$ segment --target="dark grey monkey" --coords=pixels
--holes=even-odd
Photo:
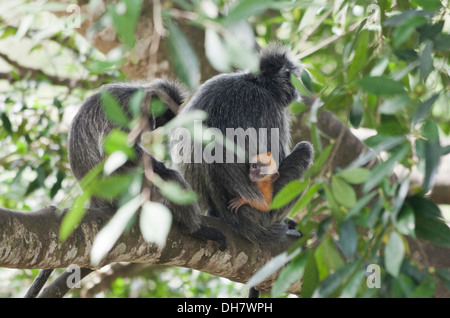
[[[266,148],[262,152],[279,150],[279,170],[280,176],[274,185],[274,195],[290,182],[299,179],[312,160],[313,152],[312,146],[307,142],[299,142],[289,154],[290,139],[288,105],[300,96],[291,83],[290,76],[299,72],[298,65],[290,58],[288,49],[278,45],[271,45],[260,52],[260,73],[255,75],[249,72],[241,72],[218,75],[205,82],[192,97],[180,115],[196,110],[203,110],[209,115],[203,124],[211,128],[218,128],[225,136],[227,128],[241,129],[255,128],[258,133],[260,128],[279,128],[279,139],[273,141],[277,149],[271,149],[271,136],[268,132]],[[191,160],[179,163],[178,167],[187,181],[199,195],[199,203],[202,210],[208,210],[210,215],[221,218],[237,232],[252,242],[262,244],[276,244],[278,240],[284,236],[288,228],[285,220],[292,204],[263,214],[247,205],[242,206],[237,214],[230,212],[227,208],[230,200],[237,197],[243,197],[257,200],[261,195],[257,187],[248,177],[249,163],[195,163]],[[181,147],[194,152],[195,143],[188,139],[181,140],[172,134],[172,148],[177,147],[175,152],[179,152]],[[245,144],[247,155],[252,145]]]
[[[102,146],[103,138],[107,136],[111,130],[118,127],[106,117],[101,103],[101,93],[96,93],[85,101],[73,120],[69,133],[68,144],[68,153],[70,165],[75,177],[80,180],[94,167],[102,161],[105,157]],[[158,98],[168,106],[166,111],[156,118],[149,116],[149,124],[152,129],[162,126],[176,115],[172,110],[174,107],[179,108],[184,101],[187,95],[179,84],[165,80],[159,79],[146,84],[132,84],[122,83],[106,85],[104,89],[111,93],[122,107],[125,113],[131,117],[128,107],[130,99],[137,90],[142,89],[153,98]],[[152,187],[152,199],[165,204],[172,212],[174,222],[178,224],[182,230],[198,238],[219,241],[221,250],[225,248],[226,240],[225,236],[217,230],[203,225],[200,210],[197,203],[186,205],[178,205],[174,204],[162,196],[156,187]],[[151,155],[153,169],[163,180],[176,182],[186,189],[192,189],[178,171],[170,169]],[[47,269],[41,271],[26,294],[24,298],[33,298],[37,296],[53,270]],[[143,150],[137,144],[135,148],[137,158],[124,164],[119,170],[124,171],[135,168],[139,164]],[[90,208],[97,208],[107,207],[116,208],[116,202],[111,202],[92,197]]]
[[[101,93],[96,93],[85,101],[72,122],[68,140],[68,155],[71,168],[76,178],[80,180],[95,166],[105,158],[102,145],[103,138],[107,136],[111,130],[119,127],[106,118],[101,102]],[[179,84],[165,80],[159,79],[147,84],[137,84],[121,83],[107,85],[103,88],[113,95],[117,101],[123,108],[125,113],[131,118],[128,106],[131,97],[138,89],[143,89],[154,98],[159,98],[166,104],[173,101],[178,108],[184,101],[187,95]],[[152,199],[161,201],[172,210],[174,222],[179,223],[182,229],[189,233],[193,233],[201,229],[201,214],[197,204],[183,205],[175,205],[160,195],[156,187],[152,187]],[[167,168],[163,163],[151,156],[153,169],[163,180],[176,182],[186,189],[191,189],[178,171]],[[176,115],[168,107],[166,112],[156,118],[150,116],[149,121],[152,130],[163,125]],[[141,159],[143,150],[136,144],[137,158],[124,164],[119,170],[133,169]],[[94,197],[91,202],[91,207],[114,207],[117,203],[103,200]]]

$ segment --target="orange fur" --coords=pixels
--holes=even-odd
[[[269,170],[267,175],[257,182],[258,189],[259,189],[263,197],[263,201],[252,200],[247,198],[236,198],[230,201],[228,208],[236,213],[241,206],[247,204],[259,211],[264,212],[269,212],[271,203],[273,198],[273,182],[277,179],[278,175],[276,164],[270,152],[266,154],[261,154],[257,155],[254,161],[263,162],[267,166]]]

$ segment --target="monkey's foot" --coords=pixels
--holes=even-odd
[[[225,250],[227,245],[226,242],[226,237],[218,230],[214,228],[201,225],[200,229],[192,233],[192,236],[204,240],[210,240],[215,241],[220,244],[219,245],[219,250],[224,251]]]
[[[239,208],[243,205],[240,199],[238,198],[236,198],[229,201],[229,203],[228,208],[231,212],[236,213],[238,212]]]

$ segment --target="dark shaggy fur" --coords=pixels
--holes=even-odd
[[[225,136],[227,128],[279,128],[279,168],[280,176],[274,185],[274,195],[288,183],[299,178],[312,161],[313,149],[309,143],[301,142],[289,153],[290,138],[288,110],[287,106],[298,97],[298,93],[291,84],[290,75],[298,73],[298,66],[289,56],[289,51],[284,47],[274,45],[262,50],[260,57],[260,71],[257,75],[245,72],[218,75],[207,81],[201,86],[183,110],[181,115],[197,109],[205,111],[209,118],[203,123],[209,127],[219,129]],[[253,242],[268,243],[274,242],[285,234],[287,227],[284,221],[292,204],[265,214],[246,205],[241,207],[237,213],[230,212],[227,208],[229,200],[238,197],[258,199],[261,195],[256,185],[248,179],[248,163],[182,163],[178,166],[187,181],[199,195],[201,210],[209,210],[209,214],[220,218],[231,225],[234,230]],[[267,151],[272,151],[269,133],[267,143]],[[246,145],[247,154],[250,148]],[[187,147],[194,147],[193,143]]]
[[[71,125],[68,142],[68,150],[70,166],[76,178],[80,180],[95,166],[105,158],[102,146],[103,140],[116,125],[107,119],[101,104],[101,93],[96,93],[85,101],[75,117]],[[130,115],[128,107],[131,96],[138,90],[143,89],[153,97],[157,97],[163,93],[169,95],[179,106],[185,101],[186,94],[179,84],[160,79],[147,84],[132,84],[122,83],[107,85],[103,88],[112,94],[123,108],[126,114]],[[171,209],[174,221],[181,224],[181,228],[191,233],[201,229],[201,214],[197,204],[186,205],[182,206],[174,204],[162,197],[156,187],[152,187],[152,199],[163,203]],[[152,157],[153,168],[164,180],[177,182],[186,189],[191,189],[178,171],[167,168],[163,163]],[[150,127],[154,128],[163,125],[176,115],[168,109],[158,118],[149,117]],[[105,201],[98,198],[92,198],[90,207],[116,207],[117,203]],[[120,170],[132,169],[138,164],[142,154],[142,149],[136,144],[135,149],[138,156],[133,162],[127,162]]]

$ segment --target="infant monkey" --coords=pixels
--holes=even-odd
[[[232,212],[236,213],[241,206],[247,204],[259,211],[264,212],[269,212],[273,196],[273,183],[278,179],[279,175],[276,162],[270,152],[255,155],[251,161],[249,173],[249,177],[252,182],[256,183],[263,197],[262,201],[245,198],[236,198],[231,200],[228,207]]]

